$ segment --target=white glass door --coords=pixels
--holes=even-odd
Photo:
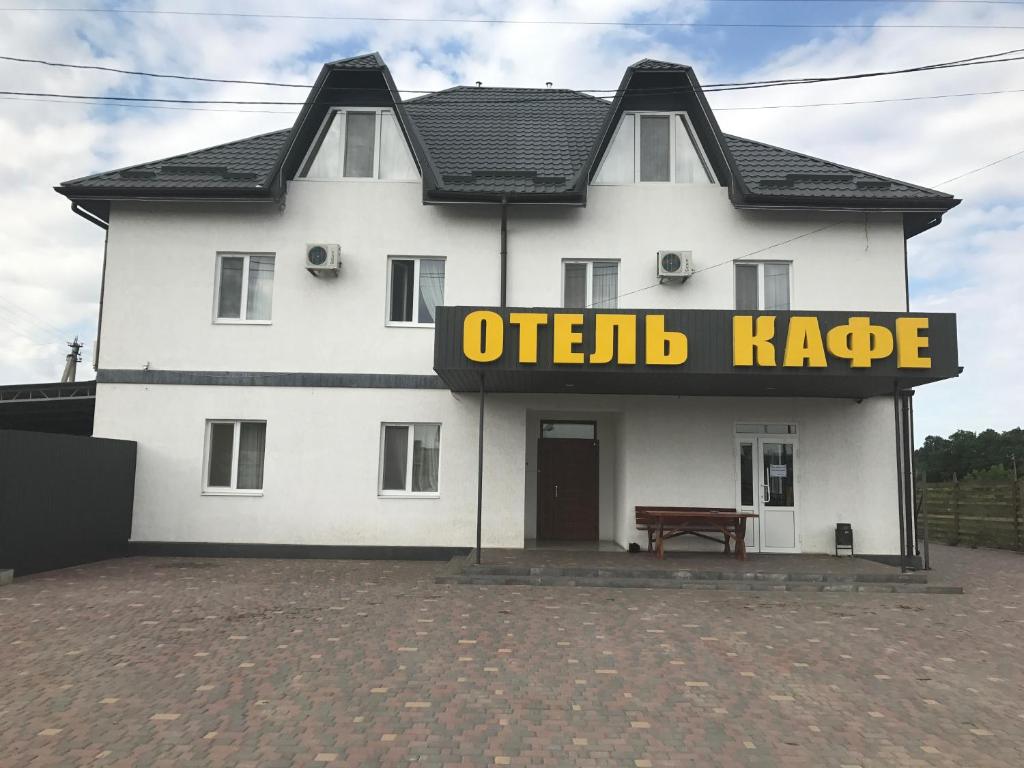
[[[737,470],[738,485],[737,490],[737,507],[741,513],[754,514],[761,514],[757,499],[760,488],[757,479],[758,475],[755,462],[755,455],[757,451],[757,438],[753,435],[738,437],[736,442]],[[745,542],[747,550],[751,552],[760,552],[760,518],[749,518],[747,521]]]
[[[795,493],[796,449],[796,437],[777,435],[745,435],[737,437],[737,505],[740,511],[757,514],[759,518],[748,520],[746,542],[749,551],[788,553],[800,552],[797,520],[797,506]]]

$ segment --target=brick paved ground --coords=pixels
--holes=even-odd
[[[965,596],[708,593],[601,589],[436,586],[432,580],[443,564],[382,562],[130,559],[28,577],[0,590],[0,766],[372,766],[376,765],[723,766],[1024,766],[1024,558],[1013,553],[934,548],[938,581],[965,584]]]

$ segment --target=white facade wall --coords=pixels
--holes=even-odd
[[[100,358],[102,369],[432,374],[433,329],[386,326],[387,256],[445,256],[445,304],[499,304],[499,211],[497,206],[424,206],[419,182],[291,182],[284,210],[268,204],[142,203],[114,205],[109,235]],[[475,537],[478,396],[427,390],[99,384],[94,434],[139,442],[133,539],[143,541],[472,546]],[[634,504],[735,505],[736,496],[734,427],[737,422],[796,423],[799,530],[803,551],[830,551],[835,521],[853,522],[859,552],[898,553],[896,460],[892,400],[704,398],[497,395],[488,396],[484,478],[485,546],[519,546],[535,531],[536,443],[540,418],[596,418],[601,441],[600,536],[623,543],[639,539],[630,515]],[[587,208],[512,207],[509,218],[508,303],[513,306],[560,306],[562,259],[619,259],[620,308],[732,308],[734,299],[732,259],[830,224],[836,225],[757,255],[756,259],[792,261],[792,307],[810,310],[902,311],[906,308],[902,222],[897,215],[737,211],[719,186],[592,187]],[[265,488],[259,497],[202,495],[204,424],[210,418],[267,420]],[[382,498],[377,495],[380,425],[384,421],[441,422],[440,498]],[[269,325],[213,324],[216,255],[219,251],[276,253],[272,321]],[[683,285],[656,285],[655,253],[676,248],[692,250],[698,274]],[[339,279],[314,278],[303,269],[305,244],[339,242],[344,261]]]

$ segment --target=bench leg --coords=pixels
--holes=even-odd
[[[746,526],[746,518],[741,518],[737,521],[736,530],[736,556],[738,560],[746,560],[745,530]]]

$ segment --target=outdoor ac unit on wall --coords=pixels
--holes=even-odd
[[[668,282],[683,282],[693,274],[692,252],[680,250],[660,250],[657,255],[657,269],[659,281],[663,283]]]
[[[340,245],[319,243],[317,244],[307,244],[305,258],[307,271],[316,276],[324,274],[337,276],[341,263]]]

